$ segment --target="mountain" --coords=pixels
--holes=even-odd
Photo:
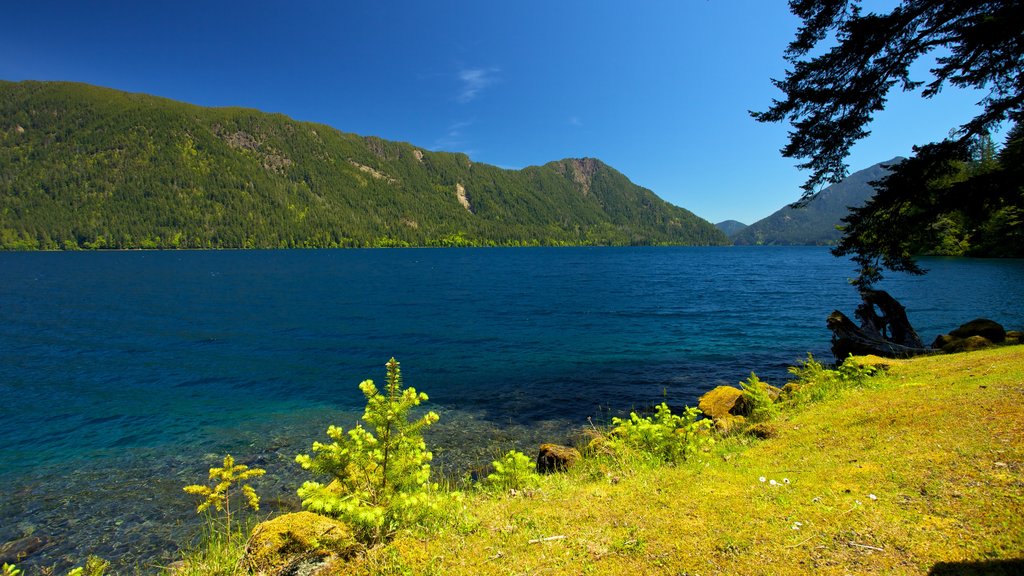
[[[802,208],[784,207],[769,216],[730,236],[735,245],[834,245],[842,235],[836,228],[848,213],[850,207],[859,207],[874,195],[874,190],[870,183],[878,180],[887,174],[886,166],[900,162],[903,158],[897,157],[851,174],[843,180],[820,191]]]
[[[748,225],[735,220],[727,220],[714,225],[725,234],[730,237],[740,232],[748,227]]]
[[[253,248],[362,246],[727,244],[725,234],[687,210],[671,205],[597,159],[567,159],[514,171],[472,162],[465,154],[433,152],[409,144],[345,133],[327,126],[243,108],[209,108],[73,82],[0,82],[0,249],[118,248]]]

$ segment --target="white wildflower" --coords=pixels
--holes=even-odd
[[[760,478],[759,476],[759,481],[762,483],[766,482],[766,477],[762,476]]]
[[[772,486],[778,486],[779,484],[776,480],[772,479],[768,483]]]

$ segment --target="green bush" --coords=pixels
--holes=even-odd
[[[539,482],[540,477],[536,472],[536,462],[524,454],[515,450],[511,450],[500,459],[492,462],[494,472],[487,476],[486,482],[488,486],[505,491],[526,489],[536,486]]]
[[[327,443],[313,442],[313,455],[300,455],[295,458],[302,467],[316,474],[332,476],[333,481],[327,484],[306,481],[298,491],[304,507],[311,511],[351,522],[361,540],[371,544],[381,543],[397,530],[416,523],[437,509],[436,485],[429,484],[431,453],[427,450],[421,431],[439,419],[437,413],[429,412],[414,421],[409,420],[409,412],[428,397],[412,388],[402,389],[399,364],[393,357],[387,364],[387,386],[382,394],[370,379],[358,385],[368,401],[362,420],[373,429],[373,433],[358,424],[346,433],[341,427],[331,426],[326,432],[333,442]]]
[[[791,381],[785,389],[785,402],[792,405],[800,405],[835,398],[847,390],[865,387],[870,384],[871,380],[879,371],[877,367],[859,363],[854,357],[849,357],[835,369],[828,369],[808,354],[808,359],[799,366],[789,367],[789,372],[795,376],[795,380]]]
[[[617,453],[624,449],[636,451],[647,458],[657,462],[676,463],[685,461],[714,442],[709,433],[711,421],[707,419],[699,419],[701,412],[695,408],[685,408],[683,413],[679,415],[673,414],[667,404],[662,403],[657,406],[653,417],[640,417],[635,412],[631,413],[629,419],[612,418],[613,427],[607,444]]]
[[[762,422],[772,420],[778,416],[779,409],[770,395],[768,389],[768,385],[760,380],[753,372],[750,377],[745,381],[739,383],[743,391],[743,399],[749,408],[749,414],[746,419],[751,422]]]

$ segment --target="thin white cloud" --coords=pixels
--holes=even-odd
[[[436,151],[460,151],[468,154],[470,151],[465,149],[468,144],[464,130],[473,124],[472,120],[456,122],[448,126],[444,135],[439,138],[435,141],[432,149]]]
[[[461,87],[456,99],[459,103],[468,103],[476,99],[484,89],[498,81],[497,75],[501,69],[493,68],[464,68],[459,71],[458,76],[461,83]]]

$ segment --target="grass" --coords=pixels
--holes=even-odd
[[[1024,567],[1024,373],[1024,347],[1009,347],[971,353],[900,361],[875,359],[890,368],[868,388],[839,392],[837,397],[784,412],[774,423],[779,435],[764,442],[739,435],[721,441],[698,461],[675,467],[653,467],[637,461],[586,459],[569,473],[546,477],[538,488],[517,497],[471,494],[462,502],[469,514],[437,531],[405,531],[389,544],[332,567],[331,574],[601,574],[632,573],[685,574],[888,574],[1019,573]]]

